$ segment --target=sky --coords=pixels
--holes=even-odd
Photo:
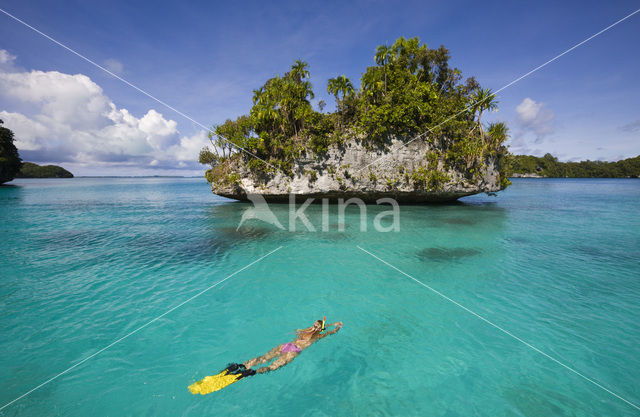
[[[189,116],[189,120],[0,12],[0,119],[16,134],[16,144],[24,161],[59,164],[77,175],[202,175],[205,168],[196,162],[199,149],[208,144],[206,127],[246,114],[251,106],[252,91],[273,75],[284,73],[297,58],[308,62],[317,102],[322,99],[332,107],[335,100],[325,92],[327,79],[344,73],[358,87],[360,76],[373,62],[376,47],[401,37],[418,37],[431,48],[443,45],[450,50],[452,65],[460,69],[464,77],[475,76],[482,86],[495,91],[639,8],[638,1],[542,1],[530,2],[454,1],[440,2],[420,1],[228,2],[32,1],[0,0],[1,8]],[[512,153],[542,155],[548,152],[563,160],[615,160],[640,155],[640,12],[620,24],[499,93],[499,110],[486,116],[485,121],[505,121],[512,135],[508,143]]]

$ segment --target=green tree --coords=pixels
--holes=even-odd
[[[199,154],[198,163],[205,165],[209,165],[213,168],[219,164],[221,158],[215,153],[207,146],[206,146],[201,149]]]
[[[0,120],[0,184],[13,180],[20,169],[22,165],[22,161],[19,156],[18,150],[14,144],[14,133],[9,129],[2,126],[4,121]]]
[[[361,79],[361,91],[359,95],[357,121],[361,130],[376,145],[384,144],[390,135],[401,136],[413,135],[428,129],[435,119],[445,120],[450,116],[448,107],[454,104],[449,101],[451,97],[449,89],[443,88],[441,93],[437,93],[440,87],[435,81],[438,77],[438,66],[435,61],[436,53],[423,44],[416,38],[407,39],[399,38],[390,47],[378,48],[375,59],[377,66],[367,68]],[[442,129],[438,127],[439,131],[433,134],[438,135]]]
[[[310,102],[314,97],[311,83],[305,79],[308,78],[307,64],[298,60],[283,77],[277,76],[267,81],[264,86],[254,92],[254,105],[250,112],[254,130],[263,141],[271,142],[275,135],[280,137],[281,141],[287,141],[286,137],[299,137],[300,130],[304,128],[305,122],[313,111]]]
[[[391,58],[391,54],[392,50],[388,45],[382,45],[377,48],[376,52],[375,59],[376,64],[383,67],[384,73],[384,90],[385,96],[387,91],[387,66]]]
[[[352,97],[355,91],[351,82],[346,76],[340,75],[339,77],[328,79],[327,89],[328,93],[334,95],[336,100],[337,106],[341,113],[341,126],[344,121],[345,115],[345,101],[348,97]],[[342,94],[342,99],[339,98],[340,94]]]
[[[291,68],[290,72],[292,79],[296,82],[300,83],[311,75],[308,70],[308,63],[305,62],[298,59],[294,63]]]
[[[253,91],[253,105],[249,114],[233,120],[228,120],[214,128],[210,135],[213,147],[200,154],[203,163],[211,165],[211,161],[216,164],[220,164],[237,154],[237,148],[241,148],[286,171],[286,166],[303,149],[304,137],[321,122],[321,115],[313,110],[309,101],[315,97],[309,80],[308,64],[298,59],[284,75],[278,75],[266,81],[264,85]],[[255,166],[263,164],[258,159],[249,162]],[[212,159],[211,153],[215,153],[216,159]],[[223,169],[216,171],[227,172]]]
[[[471,98],[472,102],[471,109],[473,114],[477,114],[477,126],[480,130],[483,143],[484,143],[485,137],[484,130],[481,121],[482,116],[484,111],[496,111],[499,103],[496,99],[496,95],[489,89],[477,88]]]
[[[508,139],[509,135],[509,129],[506,124],[502,122],[492,123],[488,126],[487,132],[491,139],[490,144],[492,148],[496,148],[504,143]]]
[[[255,142],[256,138],[251,135],[252,129],[252,122],[248,116],[242,116],[234,121],[228,119],[223,123],[214,127],[209,133],[209,137],[212,143],[213,147],[219,158],[223,159],[228,158],[236,151],[238,147],[245,148],[249,148],[255,146]]]
[[[328,82],[327,89],[328,93],[334,95],[338,104],[342,101],[348,96],[354,94],[354,89],[352,84],[350,80],[344,75],[337,76],[339,77],[329,79]],[[338,97],[342,93],[342,100]]]

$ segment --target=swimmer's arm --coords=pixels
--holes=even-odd
[[[337,323],[329,324],[327,325],[330,326],[334,326],[336,327],[332,330],[320,335],[320,338],[326,337],[326,336],[334,334],[339,331],[343,324],[342,322],[335,322]]]

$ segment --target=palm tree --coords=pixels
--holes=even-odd
[[[264,87],[261,87],[261,88],[253,90],[253,103],[254,105],[261,100],[264,95]]]
[[[311,83],[308,81],[306,81],[302,83],[302,96],[304,100],[307,100],[307,95],[310,99],[314,99],[315,97],[312,87]]]
[[[344,118],[344,107],[342,103],[346,97],[351,95],[355,92],[352,84],[348,78],[343,75],[339,76],[328,80],[327,91],[335,96],[337,105],[341,110],[342,118]],[[342,100],[339,99],[339,94],[342,93]]]
[[[299,59],[294,62],[291,68],[290,74],[294,80],[299,83],[304,79],[310,76],[310,74],[307,68],[309,66],[307,62],[302,61]]]
[[[281,84],[278,85],[279,90],[276,105],[280,110],[283,116],[283,121],[290,126],[293,126],[296,137],[298,133],[295,117],[295,109],[298,103],[298,97],[300,84],[293,79],[283,78]],[[286,133],[286,128],[283,124],[283,133]]]
[[[482,140],[484,144],[484,131],[481,122],[481,118],[484,111],[493,111],[497,110],[497,106],[498,102],[496,99],[496,95],[489,89],[477,88],[472,96],[472,100],[473,102],[471,106],[472,113],[477,113],[477,124],[476,126],[480,128]]]
[[[375,59],[377,65],[383,66],[384,70],[384,90],[386,95],[387,85],[387,64],[390,62],[392,49],[387,45],[382,45],[377,48],[376,52]]]
[[[326,102],[324,100],[320,100],[318,103],[318,106],[320,110],[320,112],[323,112],[324,107],[326,106]]]
[[[334,95],[338,104],[347,96],[350,96],[354,91],[353,85],[347,77],[343,75],[337,76],[339,77],[329,79],[327,89],[328,93]],[[342,94],[342,100],[338,99],[341,92]]]
[[[492,139],[492,143],[496,148],[509,138],[509,129],[504,122],[499,122],[497,123],[492,123],[488,126],[487,131]]]
[[[308,71],[305,70],[306,63],[302,63],[295,73],[292,67],[292,73],[294,78],[285,78],[282,86],[281,95],[279,102],[288,120],[293,126],[297,138],[299,129],[304,127],[304,117],[300,116],[305,114],[305,111],[300,112],[299,110],[305,108],[310,107],[309,100],[315,97],[313,92],[311,82],[301,80],[308,75]]]

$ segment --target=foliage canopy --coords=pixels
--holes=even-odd
[[[53,165],[46,165],[42,166],[34,163],[28,162],[24,162],[20,170],[16,175],[17,178],[74,178],[73,174],[67,170],[59,166]]]
[[[13,180],[20,169],[22,162],[19,156],[18,150],[14,144],[14,133],[9,129],[2,126],[4,121],[0,120],[0,184]]]
[[[615,162],[591,161],[590,160],[577,162],[561,162],[551,154],[547,153],[542,157],[538,157],[527,155],[514,155],[510,157],[510,170],[514,173],[526,174],[528,173],[548,177],[571,178],[613,178],[640,177],[640,156],[626,159]]]

